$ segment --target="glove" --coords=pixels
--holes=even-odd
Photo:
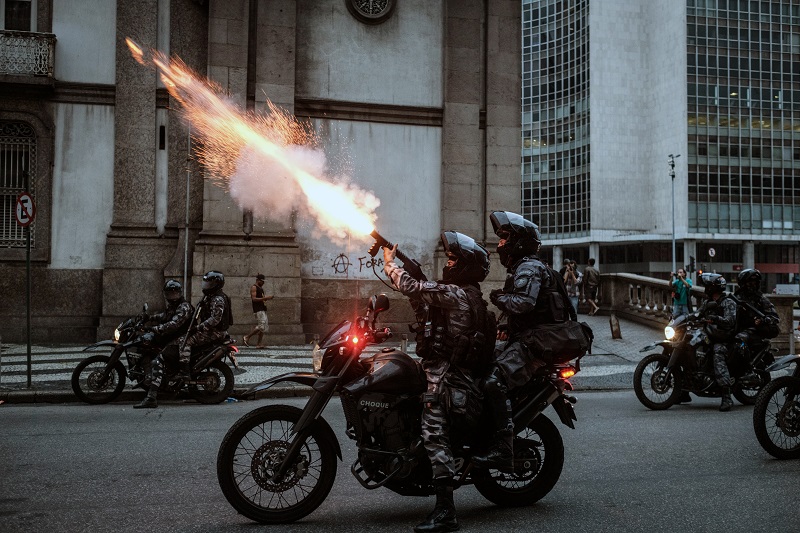
[[[505,293],[503,291],[502,289],[495,289],[490,292],[490,300],[493,304],[497,305],[499,300],[499,296]]]
[[[153,343],[155,336],[152,332],[147,332],[149,333],[146,333],[141,337],[144,344],[149,344]]]
[[[749,339],[749,335],[748,333],[743,331],[744,332],[740,332],[737,334],[735,336],[736,341],[740,343],[745,344],[747,343]]]

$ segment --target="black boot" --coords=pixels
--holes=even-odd
[[[418,533],[424,533],[445,532],[454,531],[459,529],[459,525],[457,521],[453,497],[453,491],[452,480],[448,479],[447,484],[443,484],[438,480],[434,480],[437,484],[436,489],[436,503],[433,510],[424,521],[415,527],[414,531]]]
[[[730,411],[733,405],[733,402],[731,398],[731,387],[723,387],[722,391],[722,398],[720,406],[718,411],[725,412]]]
[[[158,389],[154,388],[151,388],[145,397],[140,403],[133,406],[134,409],[149,408],[154,408],[158,407],[157,396]]]
[[[692,402],[692,399],[688,391],[683,391],[678,401],[679,404]]]
[[[479,456],[473,456],[472,460],[476,466],[486,468],[493,468],[506,471],[513,471],[514,465],[513,440],[513,430],[505,429],[496,432],[492,446],[487,454]]]

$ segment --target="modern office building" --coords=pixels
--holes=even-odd
[[[546,256],[556,263],[566,256],[585,264],[589,256],[597,258],[603,272],[627,272],[666,277],[672,268],[674,241],[676,266],[687,265],[694,256],[697,266],[734,276],[739,269],[755,266],[767,274],[767,288],[793,280],[800,258],[800,1],[693,0],[660,2],[633,0],[523,0],[522,211],[542,227]]]

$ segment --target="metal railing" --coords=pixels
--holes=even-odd
[[[56,38],[54,34],[2,30],[0,34],[0,74],[13,75],[25,75],[53,77],[54,65],[54,55]]]

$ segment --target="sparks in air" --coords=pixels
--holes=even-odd
[[[287,112],[268,102],[269,114],[261,115],[243,111],[224,97],[222,89],[197,74],[176,57],[170,58],[155,50],[147,54],[133,40],[125,39],[132,55],[141,64],[155,66],[165,86],[172,96],[181,103],[183,116],[191,124],[193,136],[200,141],[196,155],[214,179],[227,188],[234,199],[242,208],[252,210],[257,217],[285,220],[295,212],[305,219],[314,221],[317,228],[336,240],[350,236],[367,240],[374,227],[379,200],[372,194],[348,183],[345,178],[329,176],[326,158],[313,131]]]

